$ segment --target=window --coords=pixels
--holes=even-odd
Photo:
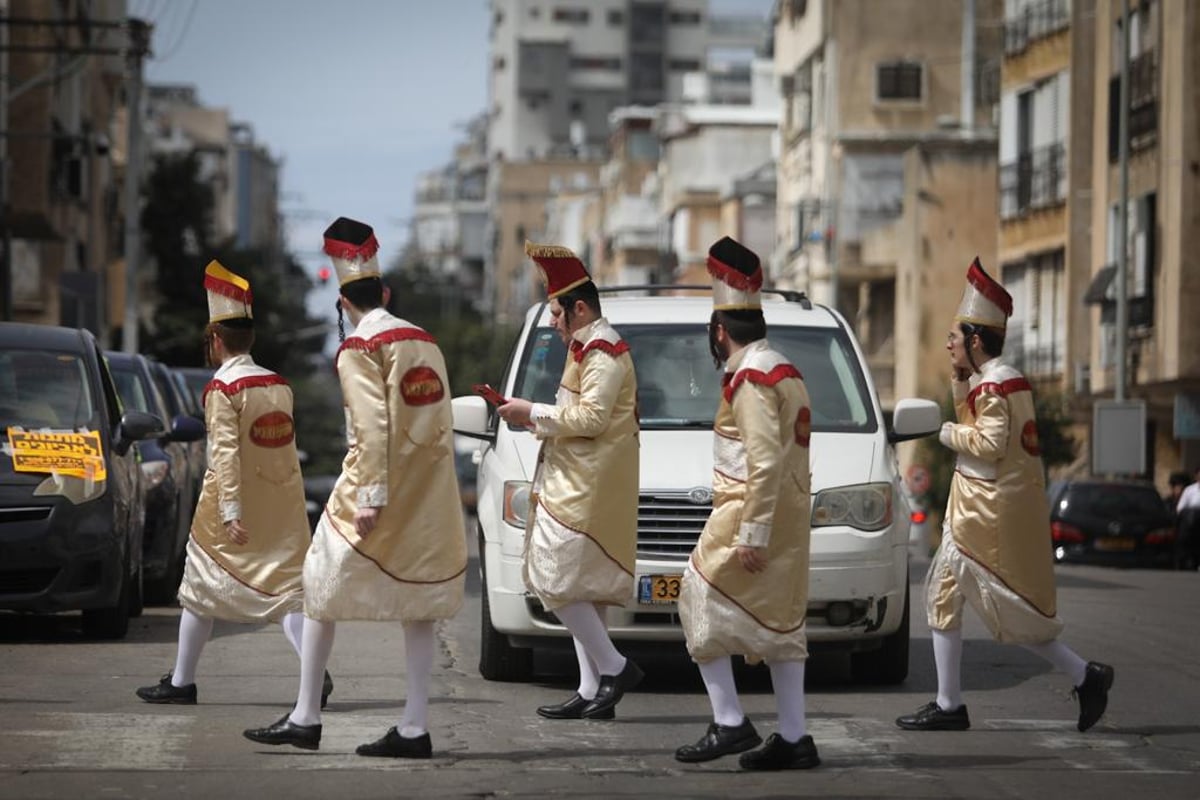
[[[609,10],[607,17],[609,26],[618,27],[623,25],[624,21],[624,12],[619,10]]]
[[[590,18],[590,13],[587,9],[579,8],[556,8],[553,12],[553,20],[560,23],[584,25],[588,23]]]
[[[916,62],[904,61],[877,64],[876,70],[876,101],[919,101],[923,99],[923,64]]]
[[[622,60],[618,57],[592,56],[572,56],[570,59],[570,65],[571,69],[592,70],[619,71],[622,69]]]
[[[700,61],[696,59],[670,59],[668,68],[672,71],[698,71],[702,68]]]
[[[86,364],[82,358],[74,353],[25,349],[14,349],[0,353],[0,408],[0,425],[67,430],[96,427],[99,419]]]
[[[670,11],[668,17],[670,24],[685,25],[699,25],[702,21],[702,13],[694,11]]]
[[[506,62],[505,58],[502,56],[496,56],[493,61],[493,66],[494,70],[499,71],[503,70],[505,68]]]

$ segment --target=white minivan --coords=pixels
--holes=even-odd
[[[908,547],[910,518],[898,472],[894,443],[934,433],[941,423],[939,406],[928,400],[900,400],[888,429],[860,346],[840,315],[793,292],[763,292],[769,343],[791,359],[805,379],[813,411],[810,596],[806,623],[811,650],[838,647],[850,650],[853,678],[867,683],[899,683],[907,677],[909,640]],[[683,638],[674,603],[683,569],[712,508],[712,425],[720,396],[720,376],[709,352],[706,329],[712,308],[710,296],[628,296],[620,289],[600,289],[603,314],[629,344],[636,370],[641,431],[637,558],[635,587],[623,608],[609,608],[607,620],[614,641],[681,644]],[[567,643],[569,634],[526,588],[521,577],[524,530],[539,443],[530,431],[503,423],[480,396],[453,398],[455,432],[484,440],[477,456],[478,532],[482,590],[480,674],[490,680],[517,681],[532,678],[532,648]],[[548,306],[541,302],[530,309],[498,391],[506,395],[553,404],[567,350],[551,327]]]

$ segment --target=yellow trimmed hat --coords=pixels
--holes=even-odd
[[[967,273],[967,283],[954,320],[960,322],[1005,329],[1008,317],[1013,314],[1013,299],[1001,284],[988,275],[977,256],[971,264]]]
[[[324,252],[330,256],[338,277],[339,287],[357,280],[382,276],[377,256],[379,245],[372,228],[364,223],[345,217],[340,217],[324,232]]]
[[[581,260],[569,248],[553,245],[541,245],[526,241],[525,252],[537,265],[542,281],[546,285],[548,299],[553,299],[591,280],[590,276]]]
[[[214,259],[207,266],[205,270],[204,285],[207,295],[209,314],[209,322],[222,322],[238,319],[252,320],[252,294],[249,282],[244,278],[228,270]]]

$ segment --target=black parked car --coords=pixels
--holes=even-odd
[[[171,415],[154,379],[149,361],[140,355],[109,351],[106,355],[118,391],[126,408],[143,411],[168,421],[166,435],[138,443],[144,481],[147,487],[146,504],[146,531],[143,545],[147,602],[169,603],[173,600],[182,576],[186,544],[190,529],[192,504],[187,457],[187,443],[204,438],[204,424],[190,415]]]
[[[1113,481],[1091,479],[1052,483],[1048,490],[1051,516],[1051,533],[1055,560],[1059,562],[1084,562],[1115,565],[1169,565],[1173,562],[1175,545],[1174,523],[1155,487],[1148,483]]]
[[[162,423],[158,418],[131,409],[125,413],[98,346],[88,331],[53,326],[0,323],[0,426],[7,444],[24,440],[31,446],[41,444],[69,454],[58,473],[25,470],[38,467],[37,458],[29,458],[6,446],[0,458],[0,609],[36,613],[82,610],[85,635],[118,640],[126,634],[129,616],[141,610],[143,521],[141,475],[133,442],[163,434]],[[105,477],[98,479],[68,473],[88,464],[97,472],[101,463]]]
[[[155,382],[167,406],[168,418],[173,420],[180,416],[192,417],[203,425],[203,413],[199,411],[189,389],[182,387],[171,368],[153,359],[148,359]],[[186,444],[187,459],[186,496],[189,500],[188,518],[190,519],[199,497],[207,462],[206,443],[203,436]]]
[[[203,419],[203,390],[215,375],[215,370],[211,368],[197,367],[176,367],[172,369],[187,386],[194,398],[199,411],[200,418]]]

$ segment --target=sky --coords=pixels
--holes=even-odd
[[[463,124],[487,106],[488,0],[128,0],[128,14],[153,23],[152,55],[145,68],[146,82],[193,84],[202,105],[228,108],[233,120],[250,124],[257,140],[282,162],[281,203],[289,249],[313,275],[325,261],[320,252],[323,230],[338,216],[352,217],[371,224],[381,245],[381,262],[390,263],[406,239],[416,177],[449,161]],[[717,13],[769,11],[773,0],[711,0],[710,9]],[[334,282],[310,295],[309,306],[330,317],[337,290]]]

